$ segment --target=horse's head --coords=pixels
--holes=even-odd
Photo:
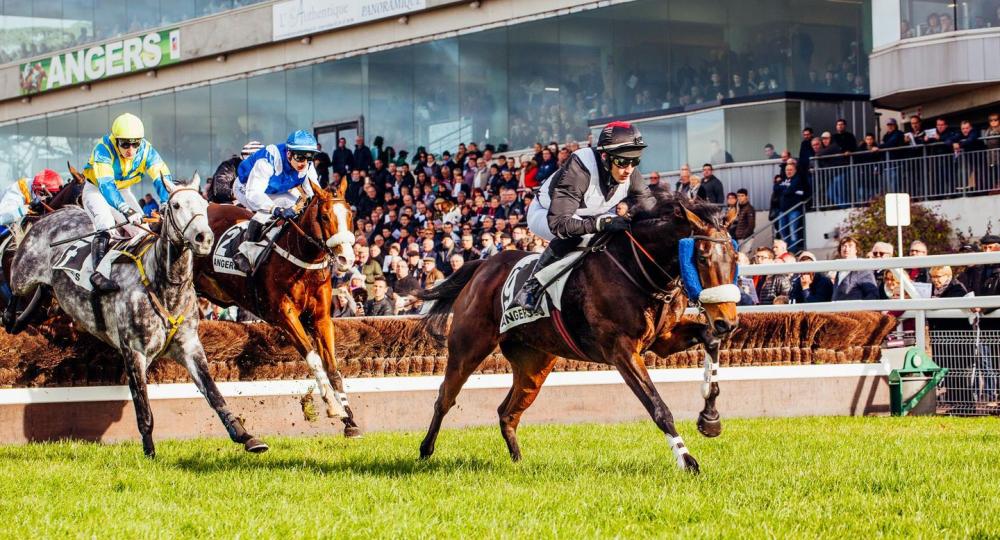
[[[693,202],[671,193],[655,192],[655,202],[650,208],[634,208],[633,230],[642,243],[650,245],[651,251],[664,253],[669,261],[677,261],[687,296],[704,310],[710,327],[715,335],[720,336],[732,331],[738,324],[736,305],[740,297],[738,288],[734,285],[737,269],[737,256],[730,236],[721,222],[719,209],[710,204]]]
[[[736,307],[740,297],[740,291],[734,283],[737,276],[737,254],[731,237],[725,228],[719,224],[717,211],[712,214],[713,219],[705,220],[689,208],[684,208],[685,216],[691,228],[691,237],[693,241],[693,261],[697,274],[698,286],[692,289],[698,292],[698,298],[690,298],[698,303],[705,313],[711,329],[717,337],[722,337],[736,328],[738,321]],[[693,284],[688,284],[687,288],[690,292]],[[685,250],[681,249],[682,257]]]
[[[190,183],[183,185],[177,185],[169,180],[162,180],[169,195],[168,200],[160,207],[164,223],[162,230],[168,240],[176,246],[190,248],[196,256],[204,256],[210,253],[214,240],[214,236],[207,219],[207,211],[208,203],[202,196],[198,187],[200,183],[200,177],[196,172]]]
[[[299,227],[309,236],[319,241],[334,258],[338,271],[346,271],[355,263],[354,247],[355,238],[351,228],[352,220],[351,208],[344,197],[347,185],[345,178],[335,193],[331,193],[312,182],[311,186],[315,196],[299,219]]]

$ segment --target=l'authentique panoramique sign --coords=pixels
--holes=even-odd
[[[153,68],[178,62],[181,58],[180,41],[180,30],[175,28],[113,41],[21,64],[20,69],[20,83],[22,95],[34,94],[68,86]]]

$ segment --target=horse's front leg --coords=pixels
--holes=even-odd
[[[305,359],[315,379],[322,398],[326,406],[327,416],[331,418],[347,418],[349,415],[335,392],[320,355],[313,348],[312,340],[305,330],[300,319],[301,312],[289,297],[283,297],[280,303],[278,324],[291,336],[293,344]]]
[[[314,341],[328,373],[332,373],[332,379],[327,379],[333,386],[333,399],[338,400],[347,415],[341,419],[344,424],[344,436],[350,438],[360,438],[362,434],[361,429],[355,421],[344,386],[343,377],[339,369],[335,354],[335,338],[333,321],[329,312],[330,300],[329,296],[324,300],[321,293],[319,301],[315,306],[313,312],[313,317],[316,333]],[[328,405],[328,415],[331,410]]]
[[[241,420],[230,411],[221,393],[209,372],[206,355],[196,330],[179,331],[171,345],[176,354],[177,359],[183,363],[197,387],[220,418],[232,441],[243,444],[246,451],[254,453],[261,453],[268,450],[268,445],[247,432]]]
[[[722,428],[720,415],[715,404],[720,391],[718,382],[719,354],[720,340],[713,335],[709,326],[695,321],[685,320],[680,322],[672,329],[669,334],[658,339],[650,348],[653,352],[662,357],[686,350],[700,343],[705,347],[706,352],[704,363],[703,381],[701,387],[701,392],[705,402],[704,409],[699,413],[698,424],[698,431],[706,437],[715,437],[721,434]]]
[[[145,355],[124,344],[120,349],[124,362],[124,368],[126,373],[133,402],[137,425],[142,441],[144,454],[150,458],[155,457],[155,446],[152,438],[153,424],[153,418],[147,390],[147,381],[146,376],[147,360]]]
[[[649,375],[642,358],[638,353],[633,353],[623,360],[616,363],[616,367],[626,383],[640,400],[656,424],[666,435],[678,465],[682,469],[695,473],[699,472],[699,466],[696,460],[691,455],[675,427],[673,416],[656,389]]]

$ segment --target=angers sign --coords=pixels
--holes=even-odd
[[[34,94],[68,86],[171,64],[181,60],[180,29],[170,29],[110,42],[25,63],[20,65],[20,85],[22,95]]]

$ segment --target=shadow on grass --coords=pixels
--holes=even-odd
[[[412,476],[445,472],[492,472],[502,465],[496,461],[473,456],[463,456],[438,458],[422,461],[415,457],[387,457],[369,458],[353,456],[346,456],[341,459],[319,460],[312,458],[285,458],[281,457],[256,459],[252,456],[235,454],[224,456],[197,456],[183,457],[171,460],[169,464],[185,471],[200,474],[208,474],[236,470],[266,470],[296,472],[305,470],[325,474],[357,474],[390,478]]]

